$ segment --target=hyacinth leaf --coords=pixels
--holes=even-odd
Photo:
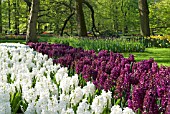
[[[68,76],[69,75],[71,76],[75,74],[74,69],[70,68],[68,72]]]
[[[14,111],[13,109],[13,114],[16,114],[19,108],[20,108],[20,103],[21,105],[22,100],[20,100],[15,107]]]
[[[71,108],[75,111],[74,112],[75,114],[78,106],[78,105],[79,104],[75,105]]]
[[[11,83],[10,84],[14,81],[11,80],[11,74],[9,74],[11,73],[7,74],[7,83]]]
[[[123,105],[121,106],[125,107],[128,106],[128,103],[126,99],[127,94],[125,93],[124,92],[124,97],[122,97],[122,103]]]
[[[17,112],[18,108],[19,109],[22,97],[21,99],[21,93],[20,92],[16,92],[18,93],[14,94],[12,100],[11,105],[13,112]]]
[[[28,106],[28,102],[27,104],[26,100],[22,100],[21,104],[21,108],[22,112],[25,112]]]
[[[161,102],[158,98],[157,102],[158,106],[162,103]]]
[[[100,95],[101,93],[102,92],[98,89],[96,89],[95,93],[96,95]]]
[[[109,114],[110,111],[108,107],[105,107],[102,113],[103,114]]]
[[[110,114],[109,101],[108,99],[107,101],[107,105],[103,110],[102,114]]]
[[[115,104],[115,99],[113,97],[111,100],[111,104]]]
[[[47,77],[47,73],[45,72],[44,71],[44,76]]]
[[[91,104],[92,104],[93,98],[94,97],[90,94],[89,93],[88,99],[88,103]]]
[[[141,111],[139,107],[137,113],[137,114],[141,114]]]
[[[13,100],[16,93],[10,93],[10,102],[11,104]]]
[[[84,79],[81,75],[80,73],[78,76],[78,78],[80,83],[78,84],[82,87],[86,85],[86,81]]]
[[[123,93],[123,97],[121,99],[121,107],[123,108],[126,102],[125,97],[126,97],[126,93],[124,91]]]
[[[34,76],[32,80],[32,86],[34,89],[36,82],[36,77]]]
[[[54,74],[55,75],[53,72],[50,72],[50,77],[53,82],[54,82],[55,78]]]
[[[115,105],[119,105],[121,103],[121,99],[117,99],[116,103],[115,104]]]

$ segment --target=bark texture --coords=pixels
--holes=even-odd
[[[87,31],[85,22],[83,9],[82,4],[82,0],[76,0],[76,7],[77,19],[77,23],[78,35],[81,36],[87,36]]]
[[[8,23],[9,31],[12,32],[10,31],[11,27],[11,11],[10,0],[8,0]]]
[[[28,25],[26,39],[27,42],[37,42],[38,40],[36,34],[36,28],[38,16],[39,8],[40,1],[38,0],[32,0],[32,2],[30,14]]]
[[[15,13],[14,12],[15,17],[14,15],[15,19],[15,35],[18,35],[19,33],[19,14],[18,7],[19,9],[19,4],[18,0],[14,3],[13,2]]]
[[[150,32],[149,21],[149,11],[148,7],[147,0],[138,0],[138,5],[140,17],[140,31],[142,36],[150,36]]]

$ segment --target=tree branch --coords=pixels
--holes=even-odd
[[[64,24],[61,30],[60,36],[63,36],[63,32],[67,24],[67,23],[70,19],[75,13],[74,12],[70,14],[64,22]]]
[[[94,10],[93,7],[90,4],[89,2],[87,2],[87,1],[83,0],[83,3],[88,6],[87,6],[91,10],[91,18],[92,18],[92,31],[94,35],[96,37],[95,31],[98,32],[100,34],[95,25]],[[94,30],[96,30],[94,31]]]

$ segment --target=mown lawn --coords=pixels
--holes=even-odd
[[[146,47],[145,52],[139,52],[141,53],[137,52],[127,53],[123,53],[124,56],[127,57],[130,55],[128,54],[133,54],[135,56],[135,60],[138,61],[145,60],[150,58],[154,58],[154,59],[158,64],[159,65],[170,66],[170,48],[147,48]],[[0,40],[0,43],[20,43],[25,44],[25,40]]]
[[[170,66],[170,48],[147,48],[146,47],[145,52],[137,53],[138,52],[130,53],[123,53],[124,56],[127,57],[130,55],[128,54],[133,54],[135,56],[135,60],[137,61],[146,60],[144,59],[154,58],[155,62],[156,61],[160,66],[161,64],[166,66]]]

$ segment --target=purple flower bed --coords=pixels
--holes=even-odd
[[[119,99],[126,105],[128,102],[128,106],[137,112],[140,109],[141,114],[153,114],[153,113],[157,114],[161,113],[170,114],[170,67],[166,67],[162,66],[159,68],[157,64],[153,59],[140,61],[141,62],[135,62],[133,54],[128,57],[130,58],[124,58],[122,54],[110,52],[106,50],[101,50],[98,54],[93,50],[86,51],[81,48],[73,48],[73,47],[61,44],[36,43],[28,43],[28,45],[36,50],[53,58],[54,63],[59,63],[64,66],[66,66],[72,69],[75,69],[75,72],[82,75],[83,78],[87,81],[93,81],[93,82],[99,90],[103,89],[107,91],[108,90],[113,91],[113,96],[115,99]]]

